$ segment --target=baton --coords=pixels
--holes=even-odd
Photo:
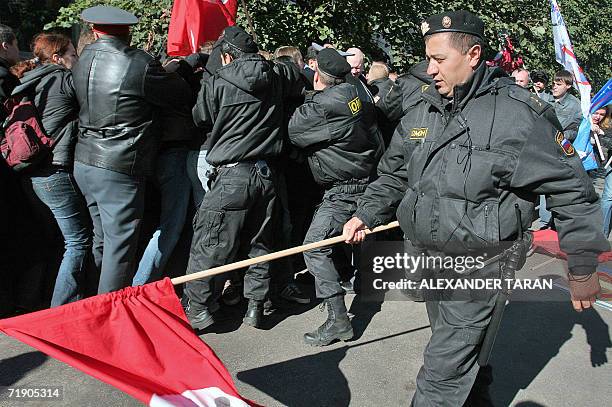
[[[478,364],[482,367],[488,365],[489,360],[493,347],[501,322],[505,308],[505,306],[510,294],[510,290],[502,288],[496,299],[490,322],[486,330],[479,354],[478,359]],[[514,244],[514,249],[509,256],[505,266],[502,270],[502,276],[504,279],[514,279],[514,275],[518,267],[519,255],[517,252],[523,242],[523,231],[520,210],[518,204],[515,204],[515,212],[517,217],[519,237]]]

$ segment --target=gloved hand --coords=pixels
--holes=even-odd
[[[193,53],[186,57],[185,57],[184,61],[188,63],[192,69],[200,68],[205,66],[208,60],[209,55],[208,54],[198,53]]]
[[[571,273],[568,274],[568,278],[572,302],[573,306],[576,311],[580,312],[584,309],[589,308],[593,305],[596,300],[597,295],[600,293],[601,289],[598,276],[596,272],[584,275],[575,275]]]

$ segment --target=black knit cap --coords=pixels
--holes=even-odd
[[[537,71],[533,71],[530,75],[532,82],[541,82],[545,84],[548,84],[549,80],[549,78],[548,74],[544,71],[540,70],[535,70]]]
[[[344,57],[342,57],[334,48],[324,48],[317,54],[317,65],[319,70],[323,73],[334,78],[339,79],[345,78],[346,75],[351,71],[351,67]]]
[[[484,39],[484,24],[482,20],[473,13],[463,10],[456,11],[449,11],[431,16],[421,23],[422,36],[426,36],[444,32],[454,32],[471,34],[477,36],[482,39]]]
[[[259,50],[257,45],[254,41],[251,35],[241,28],[237,26],[230,26],[225,28],[219,40],[226,42],[232,46],[243,52],[248,53],[257,53]]]

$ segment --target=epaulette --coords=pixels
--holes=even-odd
[[[528,91],[528,90],[516,85],[512,86],[507,86],[508,92],[509,97],[518,101],[520,101],[528,105],[539,116],[543,115],[546,110],[550,108],[550,105]]]

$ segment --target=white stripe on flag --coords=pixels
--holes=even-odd
[[[154,393],[149,403],[150,407],[212,407],[222,406],[233,407],[249,407],[249,405],[242,400],[233,396],[229,395],[216,387],[210,387],[196,390],[188,390],[180,394],[166,395],[160,396]]]

